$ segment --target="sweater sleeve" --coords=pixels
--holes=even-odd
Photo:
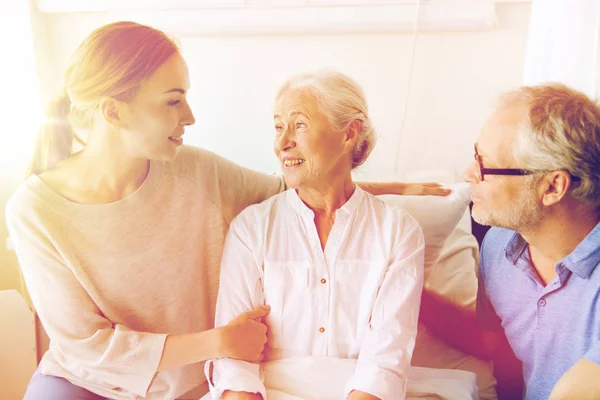
[[[206,189],[214,192],[209,196],[221,207],[224,219],[229,223],[243,210],[249,206],[261,202],[287,189],[282,174],[265,174],[239,165],[216,154],[204,151],[203,160],[200,164],[202,171],[201,176],[210,177],[216,184]]]
[[[134,331],[122,325],[114,324],[106,318],[90,296],[74,272],[69,267],[54,244],[58,238],[52,237],[51,230],[45,226],[39,212],[31,209],[13,196],[7,205],[6,218],[9,231],[26,284],[35,309],[51,341],[51,351],[62,367],[81,379],[92,376],[95,382],[102,381],[116,388],[145,397],[156,374],[167,335]]]

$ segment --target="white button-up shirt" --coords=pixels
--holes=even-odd
[[[232,223],[225,243],[216,313],[216,326],[223,326],[241,313],[265,304],[272,306],[265,320],[268,330],[267,359],[314,355],[357,359],[356,371],[346,386],[346,395],[355,390],[366,392],[383,399],[404,399],[409,366],[415,341],[423,280],[424,239],[420,226],[406,211],[388,205],[357,187],[351,197],[339,210],[323,251],[314,221],[314,214],[301,200],[293,188],[260,204],[248,207]],[[260,378],[259,365],[231,359],[214,360],[212,396],[218,399],[225,390],[261,393],[266,400],[265,388]]]

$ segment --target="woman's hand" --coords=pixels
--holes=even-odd
[[[411,195],[422,196],[426,195],[441,196],[446,196],[451,193],[450,189],[442,187],[442,184],[431,182],[417,182],[413,183],[397,182],[356,182],[360,187],[367,192],[373,195],[393,194],[402,195]]]
[[[260,320],[270,312],[270,306],[260,306],[251,311],[243,313],[237,317],[228,324],[217,329],[221,330],[220,353],[225,357],[257,363],[261,361],[263,357],[262,353],[267,340],[267,328]]]
[[[396,183],[399,192],[395,194],[408,195],[425,195],[442,196],[446,196],[451,193],[451,189],[445,188],[440,184],[435,182],[413,183],[401,183]],[[393,185],[395,184],[391,183]]]
[[[262,352],[267,341],[267,327],[259,321],[268,314],[270,307],[262,306],[238,316],[227,325],[217,328],[189,334],[171,335],[167,336],[158,369],[160,371],[211,359],[227,357],[252,362],[260,362],[262,358]]]

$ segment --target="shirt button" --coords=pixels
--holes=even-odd
[[[325,328],[321,327],[320,329],[319,327],[319,332],[322,333],[325,331]]]
[[[327,283],[326,282],[326,279],[324,278],[323,278],[319,281],[323,284]]]
[[[542,299],[541,298],[538,302],[539,306],[540,306],[544,307],[546,304],[546,300]]]

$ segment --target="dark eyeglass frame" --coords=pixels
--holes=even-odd
[[[521,169],[509,168],[487,168],[483,167],[482,161],[477,148],[477,142],[474,145],[474,158],[477,164],[478,178],[482,182],[484,179],[485,175],[501,175],[522,176],[529,175],[545,171],[537,171]],[[571,179],[575,181],[581,180],[576,176],[571,175]]]

